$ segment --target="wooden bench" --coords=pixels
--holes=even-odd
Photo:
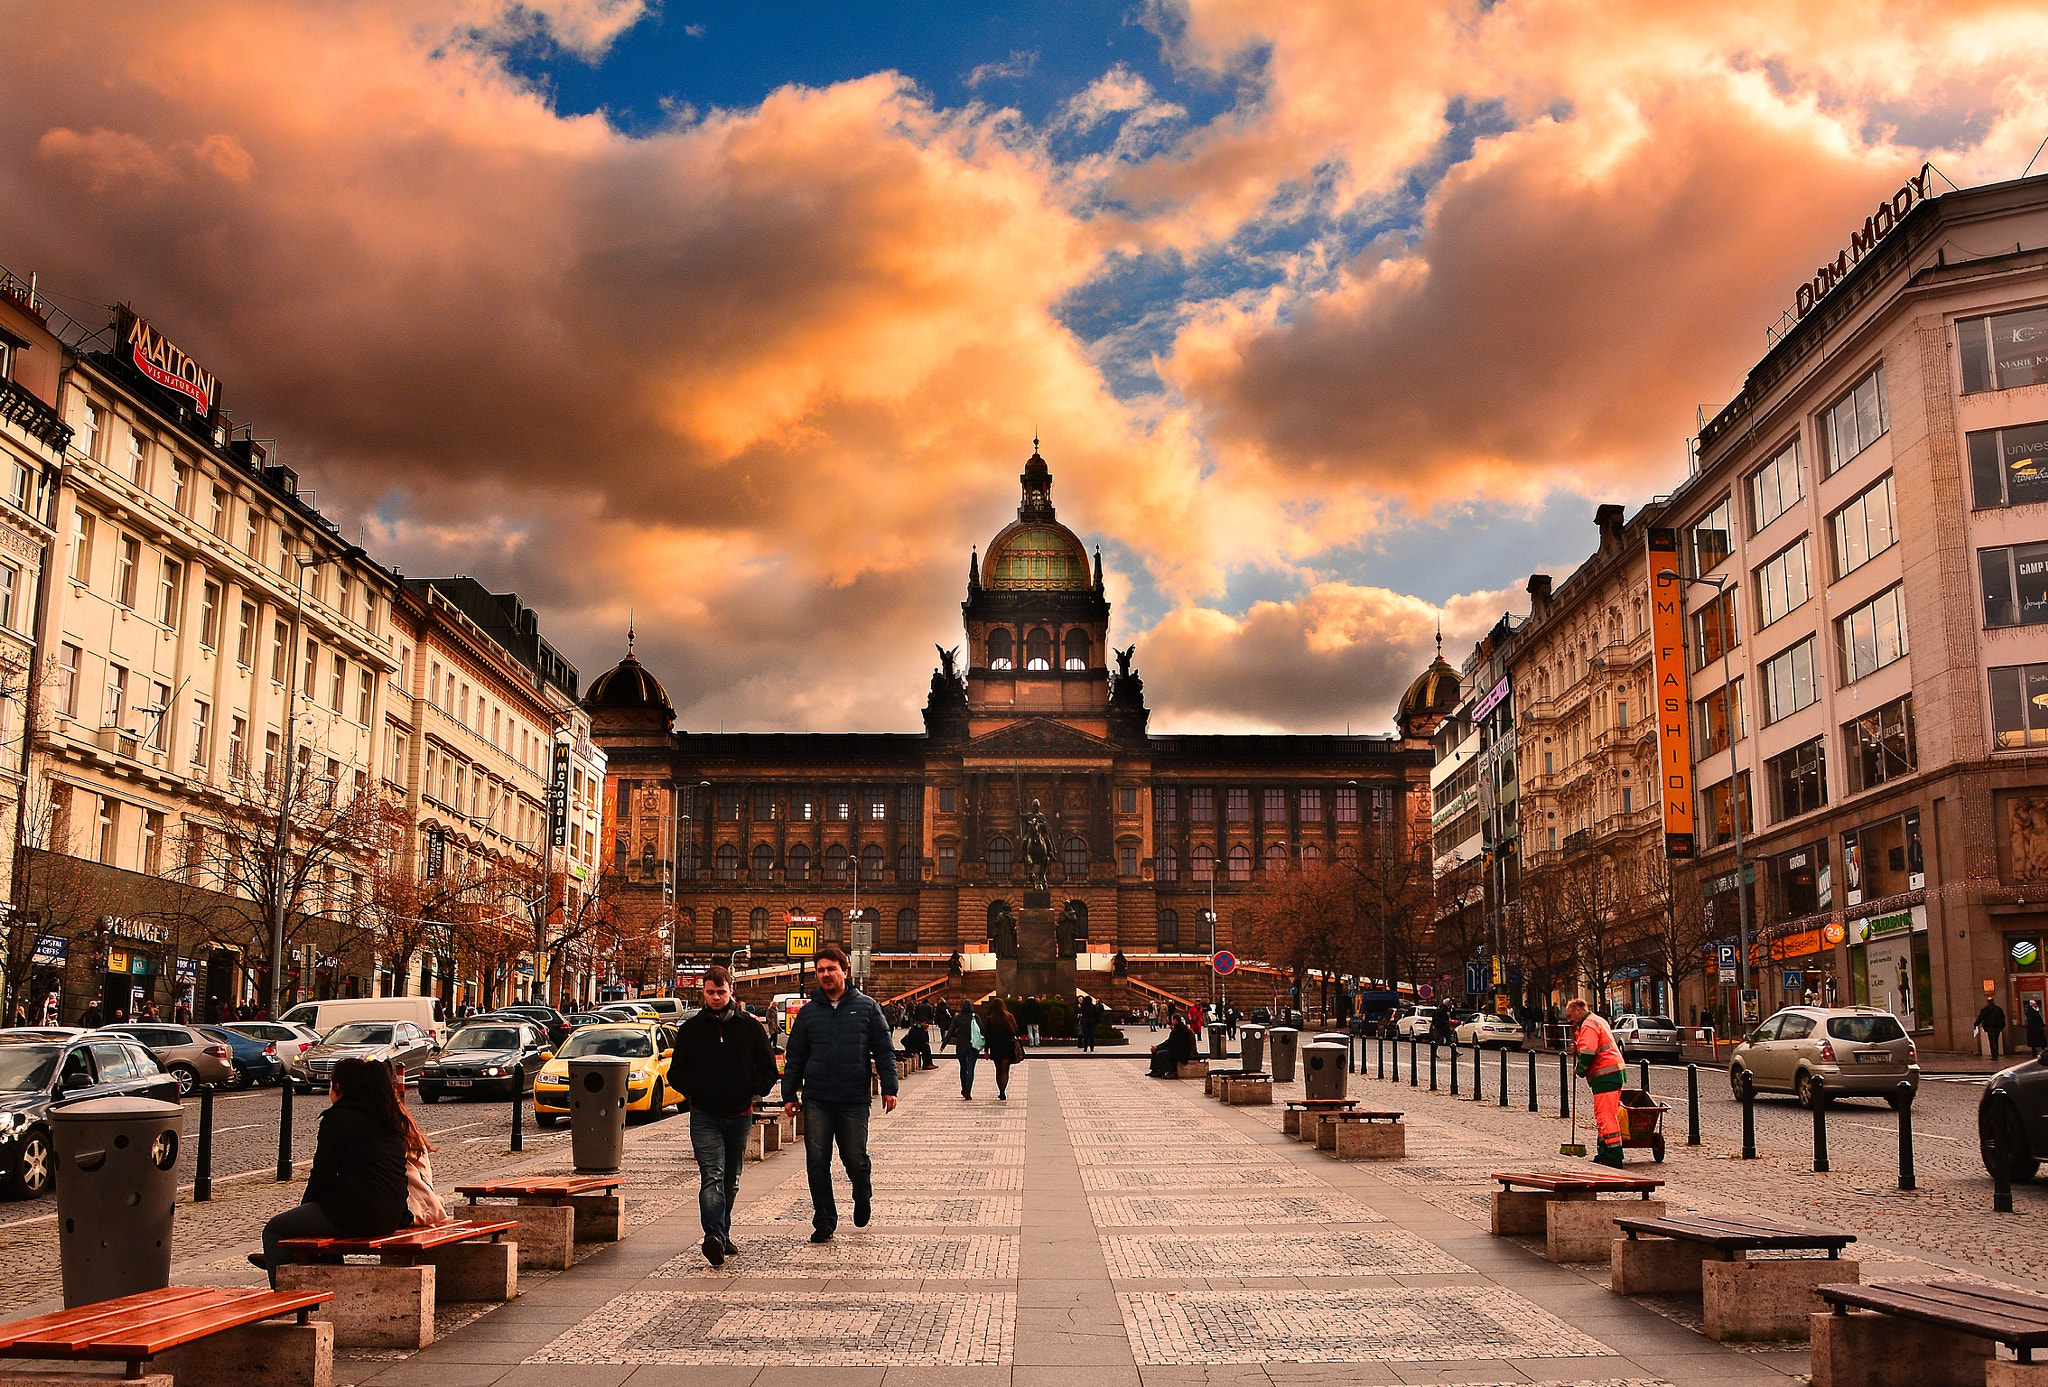
[[[1198,1060],[1180,1066],[1179,1078],[1200,1077],[1204,1080],[1205,1096],[1221,1098],[1220,1083],[1231,1078],[1240,1077],[1245,1071],[1240,1067],[1232,1068],[1218,1067],[1205,1060]],[[1200,1074],[1190,1074],[1190,1069],[1200,1065]]]
[[[1318,1149],[1328,1151],[1338,1159],[1399,1159],[1405,1157],[1405,1130],[1402,1111],[1382,1110],[1344,1109],[1322,1113],[1316,1123],[1315,1140]]]
[[[379,1238],[307,1238],[282,1240],[280,1249],[293,1255],[324,1259],[374,1255],[379,1265],[359,1268],[318,1262],[278,1268],[279,1284],[333,1291],[351,1321],[348,1337],[372,1327],[357,1321],[356,1308],[403,1338],[417,1328],[431,1342],[433,1306],[445,1301],[510,1301],[517,1293],[518,1244],[503,1239],[520,1228],[519,1219],[477,1219],[413,1227]]]
[[[1218,1085],[1218,1096],[1226,1105],[1271,1105],[1273,1077],[1265,1072],[1242,1070],[1219,1080]]]
[[[572,1175],[497,1180],[457,1186],[457,1190],[472,1206],[485,1199],[512,1199],[516,1205],[492,1207],[487,1213],[516,1220],[520,1267],[524,1268],[566,1269],[573,1263],[574,1243],[618,1241],[623,1234],[623,1199],[620,1179],[613,1175]]]
[[[2048,1363],[2035,1363],[2034,1350],[2048,1347],[2048,1297],[2007,1287],[1953,1282],[1926,1283],[1884,1281],[1867,1284],[1821,1284],[1814,1293],[1832,1309],[1814,1314],[1811,1321],[1811,1382],[1818,1387],[2037,1387],[2048,1382]],[[2012,1348],[2016,1363],[1995,1358],[1996,1343]],[[1877,1313],[1851,1314],[1851,1308]]]
[[[1310,1115],[1353,1108],[1358,1100],[1342,1099],[1296,1099],[1286,1101],[1286,1111],[1283,1117],[1283,1132],[1306,1141],[1314,1141],[1313,1126],[1306,1121]],[[1305,1125],[1310,1129],[1305,1132]]]
[[[1702,1295],[1707,1335],[1723,1342],[1807,1337],[1810,1315],[1820,1307],[1813,1288],[1825,1282],[1855,1282],[1860,1275],[1860,1263],[1840,1258],[1841,1250],[1857,1238],[1852,1234],[1747,1216],[1675,1215],[1663,1217],[1616,1217],[1613,1224],[1623,1236],[1611,1243],[1610,1286],[1617,1294],[1694,1293]],[[1826,1258],[1750,1258],[1752,1252],[1826,1251]]]
[[[1495,1172],[1489,1177],[1502,1186],[1493,1196],[1492,1231],[1496,1236],[1539,1235],[1546,1237],[1546,1256],[1553,1262],[1611,1260],[1611,1245],[1616,1235],[1614,1219],[1627,1212],[1662,1218],[1666,1211],[1663,1201],[1650,1197],[1664,1183],[1656,1178],[1619,1175],[1603,1169],[1584,1168],[1571,1171]],[[1643,1202],[1638,1206],[1623,1206],[1617,1201],[1599,1199],[1601,1194],[1637,1194]]]
[[[173,1381],[186,1387],[329,1387],[332,1381],[333,1326],[311,1319],[311,1311],[332,1299],[321,1292],[176,1287],[144,1292],[0,1325],[0,1356],[28,1359],[123,1362],[127,1379],[170,1387]],[[266,1323],[288,1313],[296,1317],[291,1324]],[[144,1364],[158,1369],[145,1379]]]

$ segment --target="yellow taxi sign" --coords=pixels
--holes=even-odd
[[[805,926],[801,927],[792,925],[788,930],[787,955],[793,958],[810,958],[816,956],[818,945],[818,932],[816,926]]]

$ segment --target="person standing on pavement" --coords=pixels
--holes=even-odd
[[[1598,1132],[1598,1149],[1594,1157],[1596,1163],[1617,1167],[1624,1165],[1620,1119],[1620,1092],[1625,1082],[1625,1062],[1607,1022],[1591,1010],[1582,999],[1574,999],[1566,1006],[1565,1018],[1574,1035],[1577,1075],[1586,1079],[1593,1096],[1594,1114]]]
[[[870,1062],[879,1077],[885,1114],[897,1107],[898,1072],[889,1029],[878,1004],[849,983],[847,954],[839,945],[826,945],[815,961],[818,985],[791,1025],[786,1049],[782,1089],[786,1113],[794,1117],[801,1102],[804,1115],[807,1174],[814,1212],[813,1243],[829,1241],[839,1221],[831,1180],[831,1156],[835,1141],[852,1188],[854,1226],[863,1228],[870,1221],[872,1193],[871,1164],[867,1148]]]
[[[690,1137],[700,1173],[699,1204],[703,1255],[714,1268],[738,1251],[729,1234],[741,1169],[754,1121],[754,1101],[772,1089],[777,1077],[773,1048],[762,1024],[734,1002],[730,973],[723,965],[711,965],[702,978],[703,1006],[677,1029],[667,1077],[668,1087],[688,1101]]]
[[[1987,996],[1985,1004],[1976,1018],[1976,1026],[1987,1039],[1989,1058],[1996,1059],[2000,1057],[2003,1033],[2007,1024],[2006,1014],[1993,997]]]
[[[999,1101],[1007,1101],[1007,1086],[1011,1065],[1021,1057],[1020,1029],[1017,1021],[1000,996],[992,995],[981,1005],[979,1019],[986,1052],[995,1069]]]
[[[1092,997],[1083,997],[1077,1010],[1077,1037],[1081,1052],[1092,1052],[1095,1047],[1095,1038],[1099,1014],[1098,1005]]]
[[[985,1043],[985,1039],[971,1005],[964,1005],[954,1019],[944,1041],[954,1046],[960,1069],[961,1095],[964,1100],[971,1100],[976,1068]]]
[[[2044,1022],[2043,1009],[2038,1001],[2029,1000],[2024,1006],[2024,1023],[2026,1043],[2037,1061],[2043,1059],[2044,1051],[2048,1051],[2048,1022]]]

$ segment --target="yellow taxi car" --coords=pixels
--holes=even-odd
[[[553,1127],[569,1115],[570,1102],[568,1062],[577,1058],[616,1057],[630,1061],[627,1110],[630,1116],[636,1114],[648,1119],[659,1115],[664,1107],[680,1106],[683,1097],[666,1088],[664,1077],[672,1054],[673,1028],[653,1023],[629,1022],[616,1024],[588,1025],[573,1030],[535,1079],[533,1094],[535,1117],[540,1127]]]

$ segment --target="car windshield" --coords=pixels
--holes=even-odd
[[[390,1045],[393,1039],[393,1026],[389,1024],[359,1023],[350,1023],[337,1028],[326,1037],[326,1043],[333,1045]]]
[[[604,1056],[631,1058],[648,1057],[654,1053],[652,1041],[648,1032],[637,1030],[592,1029],[575,1033],[567,1040],[559,1053],[561,1058]]]
[[[61,1051],[60,1047],[43,1045],[19,1045],[0,1050],[0,1092],[40,1091],[47,1088],[56,1062]]]
[[[1676,1028],[1675,1023],[1672,1019],[1660,1016],[1643,1016],[1637,1018],[1638,1028],[1666,1030]]]
[[[1831,1038],[1852,1043],[1865,1044],[1889,1042],[1905,1038],[1905,1033],[1895,1017],[1889,1014],[1840,1016],[1829,1018],[1826,1031]]]
[[[520,1033],[513,1028],[471,1026],[456,1032],[449,1040],[447,1048],[451,1050],[493,1050],[516,1049],[520,1046]]]
[[[239,1035],[221,1028],[211,1027],[199,1027],[200,1033],[209,1038],[232,1043],[238,1041],[248,1042],[249,1037]]]

